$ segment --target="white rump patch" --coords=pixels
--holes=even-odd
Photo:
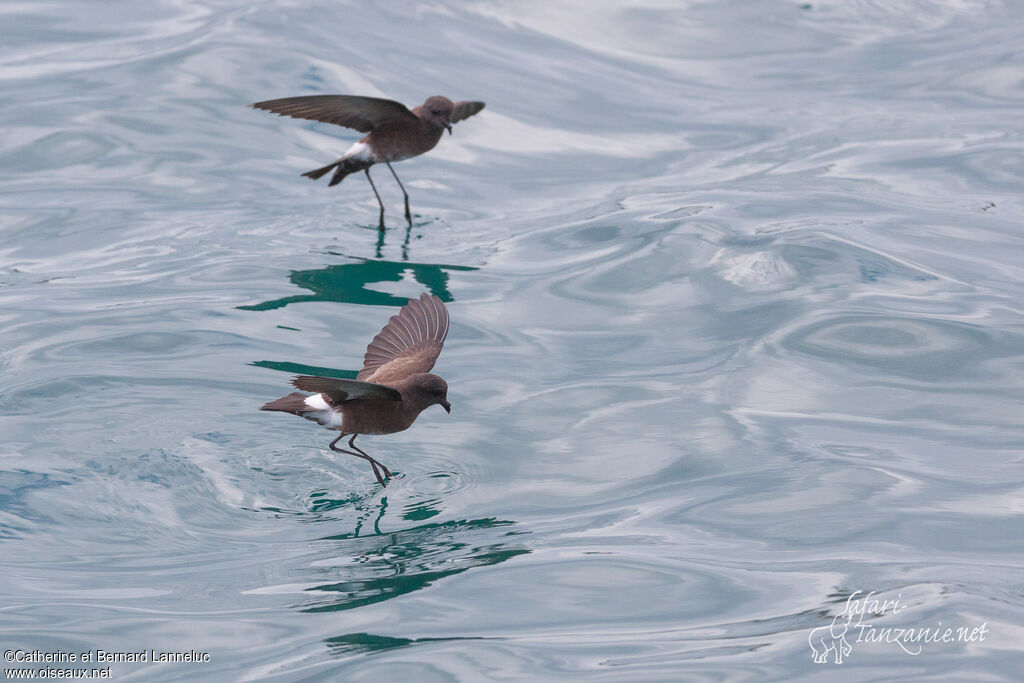
[[[304,403],[313,410],[331,410],[331,405],[330,407],[321,394],[316,394],[305,398]]]
[[[303,413],[303,417],[317,422],[323,426],[332,429],[336,429],[340,428],[343,418],[342,414],[335,410],[329,410],[325,411],[319,411]]]
[[[371,151],[368,144],[360,142],[355,142],[342,157],[342,159],[352,159],[370,161]]]
[[[316,422],[330,429],[338,429],[342,425],[343,417],[341,411],[336,408],[330,406],[324,398],[323,394],[315,394],[304,399],[304,404],[311,409],[307,412],[302,412],[301,416],[305,418]]]

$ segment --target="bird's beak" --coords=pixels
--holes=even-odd
[[[450,414],[451,410],[451,405],[448,401],[444,400],[443,399],[440,403],[440,404],[446,411],[446,412]]]
[[[446,121],[445,120],[444,125],[447,129],[450,136],[452,133],[452,126],[450,122]]]

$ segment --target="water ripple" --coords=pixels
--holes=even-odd
[[[859,642],[842,668],[850,676],[1014,680],[1019,669],[1021,472],[1024,267],[1020,7],[995,0],[560,3],[491,1],[377,4],[168,1],[90,3],[60,1],[0,7],[0,80],[7,86],[0,145],[0,542],[4,543],[0,631],[14,648],[211,650],[210,664],[156,674],[205,678],[755,680],[821,677],[807,635],[831,623],[858,589],[903,600],[907,610],[878,621],[906,625],[989,623],[988,641],[933,649],[918,659]],[[362,462],[326,450],[331,434],[295,418],[258,412],[299,371],[352,376],[368,342],[399,304],[425,290],[443,298],[453,325],[436,370],[449,381],[453,412],[426,411],[410,430],[363,444],[399,475],[382,489]],[[489,104],[429,154],[399,166],[415,215],[405,227],[398,186],[376,173],[390,227],[376,230],[376,199],[363,177],[329,189],[298,176],[342,152],[360,134],[323,124],[270,117],[245,105],[269,97],[336,92],[388,96],[413,104],[436,92]],[[150,670],[121,664],[114,677],[147,679]]]

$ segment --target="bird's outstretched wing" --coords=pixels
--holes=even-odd
[[[453,112],[450,119],[453,124],[476,114],[485,107],[485,103],[478,101],[461,101],[455,103],[453,107]]]
[[[377,399],[399,401],[403,399],[399,391],[378,384],[362,381],[346,379],[304,375],[295,377],[292,381],[293,385],[300,390],[323,394],[327,396],[332,404],[359,399]]]
[[[449,326],[448,313],[442,301],[436,296],[424,293],[417,299],[411,299],[387,324],[368,346],[364,359],[364,366],[357,376],[358,380],[386,384],[396,382],[412,374],[429,372],[441,351]]]
[[[282,115],[336,124],[366,133],[385,123],[407,119],[416,120],[415,116],[405,105],[393,100],[360,96],[338,95],[312,95],[271,100],[254,103],[252,107],[265,110]]]

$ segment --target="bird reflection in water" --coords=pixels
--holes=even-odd
[[[312,294],[293,295],[250,305],[239,306],[238,310],[262,311],[278,309],[294,303],[313,302],[335,302],[377,306],[382,305],[400,307],[407,303],[408,298],[372,289],[370,285],[389,282],[401,282],[409,276],[447,304],[455,300],[448,288],[449,272],[476,271],[475,267],[438,264],[429,264],[362,259],[354,259],[349,263],[339,264],[317,269],[291,271],[289,278],[292,284],[311,291]]]
[[[320,541],[331,542],[338,555],[346,557],[346,562],[320,562],[310,569],[324,575],[325,583],[306,589],[316,597],[300,608],[306,612],[340,611],[380,602],[416,591],[443,579],[477,567],[491,566],[530,552],[517,538],[529,532],[517,529],[513,521],[489,518],[428,523],[400,530],[383,532],[379,526],[387,508],[387,497],[380,497],[375,513],[362,515],[352,533],[323,537]],[[373,519],[373,534],[363,535],[369,518]]]

